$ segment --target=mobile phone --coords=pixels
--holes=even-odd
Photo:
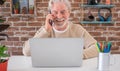
[[[53,21],[52,20],[49,20],[49,23],[52,27]],[[51,14],[51,10],[49,10],[50,15]]]

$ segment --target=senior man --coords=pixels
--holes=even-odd
[[[42,38],[67,38],[67,37],[72,38],[80,38],[80,37],[84,38],[84,48],[83,57],[84,59],[91,58],[97,56],[98,53],[96,48],[95,45],[96,41],[82,26],[77,24],[73,24],[73,23],[69,21],[70,14],[71,10],[71,6],[69,0],[50,0],[49,2],[49,6],[48,8],[50,13],[46,16],[45,25],[40,28],[36,33],[33,38],[37,37]],[[23,54],[29,56],[30,54],[30,50],[29,41],[26,41],[23,48]]]

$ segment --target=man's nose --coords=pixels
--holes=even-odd
[[[62,14],[60,13],[58,13],[57,16],[57,18],[62,18]]]

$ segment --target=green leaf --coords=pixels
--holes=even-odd
[[[0,19],[0,23],[4,22],[6,20]]]
[[[9,55],[5,52],[9,49],[4,45],[0,45],[0,58],[5,57],[9,57]]]
[[[1,54],[0,53],[0,57],[8,57],[9,55],[5,53]]]

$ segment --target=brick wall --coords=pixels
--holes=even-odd
[[[6,21],[5,23],[10,24],[10,26],[7,30],[3,31],[3,32],[8,34],[10,38],[0,42],[2,44],[4,44],[8,46],[10,51],[13,53],[11,54],[22,54],[22,47],[25,41],[29,39],[27,38],[33,37],[35,33],[44,23],[46,14],[47,14],[47,10],[48,2],[50,0],[36,0],[36,15],[38,15],[34,17],[22,16],[23,17],[13,16],[11,14],[11,0],[6,0],[5,4],[2,7],[2,11],[1,11],[3,16],[5,17]],[[113,20],[116,21],[115,23],[111,24],[81,24],[96,40],[100,42],[105,41],[111,41],[113,45],[112,48],[113,49],[112,52],[115,53],[120,53],[120,22],[119,24],[120,18],[120,0],[113,0],[112,3],[116,5],[112,10]],[[79,7],[79,4],[83,3],[81,1],[83,0],[70,0],[72,5],[72,10],[70,18],[71,21],[76,24],[80,24],[81,17],[81,13],[82,7]],[[97,9],[92,9],[93,12],[96,18],[97,18]],[[85,13],[87,10],[88,9],[85,9]],[[104,2],[103,0],[101,1]]]

